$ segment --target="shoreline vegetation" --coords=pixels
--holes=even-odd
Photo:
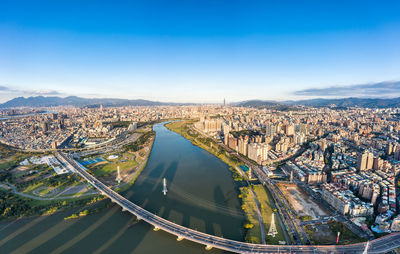
[[[81,198],[60,200],[54,201],[48,201],[36,200],[28,198],[22,197],[13,193],[0,190],[0,210],[2,211],[0,221],[10,221],[23,218],[38,216],[47,216],[59,212],[79,207],[83,207],[91,213],[95,211],[95,210],[99,210],[100,206],[93,208],[94,204],[98,203],[98,202],[106,199],[100,195],[96,195],[93,197],[88,198],[88,197]],[[103,204],[104,206],[109,204]]]
[[[137,172],[136,173],[134,177],[127,182],[121,185],[114,189],[116,192],[120,193],[125,191],[134,184],[136,180],[142,172],[146,166],[152,150],[153,148],[154,143],[155,139],[155,132],[153,131],[151,131],[152,133],[150,137],[151,138],[151,142],[149,145],[149,150],[146,155],[144,161],[141,162],[142,164],[138,166]]]
[[[77,208],[81,208],[77,213],[76,211],[70,216],[65,218],[65,220],[74,219],[94,213],[98,212],[105,208],[109,207],[113,204],[100,194],[95,193],[91,195],[72,197],[58,198],[47,200],[39,197],[36,199],[25,197],[13,192],[11,188],[5,188],[4,185],[0,185],[0,221],[11,221],[23,218],[39,216],[47,216],[58,212],[72,210]],[[152,129],[153,123],[146,124],[151,127],[150,131],[143,133],[144,138],[140,139],[140,145],[135,145],[136,141],[128,144],[123,150],[133,150],[148,147],[148,149],[144,156],[142,161],[136,165],[137,169],[128,181],[115,187],[114,190],[121,193],[129,189],[135,182],[138,177],[146,166],[154,144],[155,134]],[[0,170],[3,181],[8,184],[14,184],[15,180],[10,172],[19,165],[15,162],[12,167],[8,167]],[[0,152],[4,155],[14,156],[15,153],[21,161],[21,156],[27,158],[33,154],[29,152],[25,154],[19,151],[10,150],[3,146]],[[80,179],[76,176],[72,174],[67,176],[68,182],[73,178]],[[45,172],[53,170],[47,167]],[[146,126],[144,123],[141,127]],[[145,142],[150,141],[149,144]]]
[[[245,186],[245,180],[241,174],[237,170],[239,166],[244,164],[236,157],[231,155],[222,147],[213,140],[214,139],[204,137],[199,133],[188,126],[189,125],[194,123],[194,120],[183,120],[165,124],[165,127],[189,140],[192,144],[205,150],[212,154],[228,165],[235,182],[243,183],[238,185],[239,197],[242,204],[242,209],[246,218],[243,226],[246,231],[244,239],[246,242],[255,243],[262,243],[261,231],[257,208],[255,199],[258,199],[261,205],[261,215],[263,219],[263,224],[265,233],[268,233],[271,221],[271,216],[273,212],[276,212],[272,204],[273,200],[265,188],[261,185],[254,185]],[[275,237],[267,236],[265,238],[267,244],[279,244],[280,241],[285,241],[283,229],[275,216],[275,225],[279,233]],[[248,188],[253,188],[256,197],[253,196],[253,192]]]
[[[239,197],[242,205],[241,207],[246,218],[243,226],[246,231],[244,238],[245,241],[251,243],[262,243],[261,230],[256,203],[253,191],[261,206],[261,214],[264,228],[266,244],[271,244],[278,245],[285,241],[285,235],[284,230],[278,219],[277,211],[272,203],[274,201],[268,190],[261,184],[251,184],[247,185],[237,186],[240,192]],[[211,138],[205,137],[200,133],[189,126],[195,122],[194,120],[182,120],[180,121],[172,122],[165,124],[165,127],[189,140],[192,144],[201,148],[207,151],[220,159],[229,166],[229,168],[233,175],[234,180],[241,183],[245,180],[236,169],[244,163],[238,159],[231,155]],[[357,243],[361,241],[359,237],[355,235],[348,229],[343,237],[341,244]],[[315,244],[319,242],[332,244],[334,239],[329,242],[320,241],[318,234],[310,227],[305,227],[306,231],[311,238],[311,241]],[[275,213],[275,225],[278,232],[275,237],[269,236],[268,233],[271,223],[272,213]],[[332,232],[337,232],[339,229],[345,227],[341,223],[332,222],[328,225]]]
[[[188,127],[188,124],[192,124],[196,121],[192,120],[184,120],[172,122],[165,124],[166,128],[182,136],[186,139],[190,141],[193,145],[197,146],[207,151],[217,157],[229,166],[229,168],[233,175],[233,177],[236,182],[240,182],[244,180],[242,176],[237,172],[236,167],[237,167],[243,164],[241,161],[234,156],[231,155],[223,148],[212,139],[203,137],[195,131]]]

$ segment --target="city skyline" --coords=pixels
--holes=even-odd
[[[393,0],[281,1],[206,0],[166,1],[157,0],[139,1],[4,1],[0,2],[0,245],[2,253],[204,253],[328,253],[394,253],[400,250],[400,3]]]
[[[362,91],[362,86],[385,82],[394,82],[396,87],[399,79],[400,60],[400,18],[396,12],[399,2],[391,1],[384,5],[373,1],[359,3],[355,1],[329,4],[310,1],[301,4],[293,3],[289,9],[286,3],[254,2],[250,4],[238,1],[228,4],[224,1],[217,3],[212,2],[199,4],[194,2],[164,4],[158,1],[143,3],[96,4],[96,9],[90,3],[82,4],[72,2],[67,5],[60,3],[34,4],[27,1],[17,5],[11,2],[2,3],[0,20],[0,103],[18,96],[53,95],[64,96],[73,95],[85,97],[110,97],[132,99],[143,99],[172,102],[216,103],[224,97],[230,102],[254,99],[279,100],[324,97],[326,89],[346,87],[341,97],[351,96],[352,85]],[[400,94],[397,88],[388,93],[386,88],[375,90],[372,95],[360,93],[361,97],[392,97]]]

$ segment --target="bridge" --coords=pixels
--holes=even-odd
[[[111,199],[115,203],[122,207],[122,211],[128,211],[139,219],[144,221],[154,226],[154,230],[162,230],[176,236],[178,241],[185,239],[204,245],[208,249],[215,248],[236,253],[371,253],[386,253],[396,248],[400,247],[400,233],[396,233],[371,241],[362,243],[346,245],[269,245],[248,243],[227,239],[208,234],[189,228],[180,225],[169,221],[154,214],[144,209],[125,198],[114,191],[90,174],[86,172],[86,168],[74,160],[70,155],[59,152],[58,157],[75,172],[87,181],[104,195]]]

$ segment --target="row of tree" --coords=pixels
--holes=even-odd
[[[150,138],[155,135],[155,133],[154,131],[150,131],[145,133],[141,136],[134,142],[128,144],[123,147],[126,150],[133,152],[135,152],[143,148],[145,144],[149,139]]]

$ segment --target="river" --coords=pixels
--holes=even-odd
[[[54,111],[45,111],[43,112],[38,112],[25,114],[9,116],[4,117],[0,117],[0,121],[5,120],[15,119],[31,116],[38,115],[42,115],[54,113],[58,113]]]
[[[179,224],[204,232],[236,240],[243,240],[244,234],[243,223],[245,219],[240,206],[239,194],[227,165],[206,151],[193,145],[183,137],[169,130],[161,123],[154,126],[156,137],[147,165],[134,184],[124,195],[132,201],[150,211]],[[178,242],[175,237],[165,232],[152,230],[152,226],[142,221],[137,222],[133,215],[123,211],[116,205],[98,213],[75,219],[64,221],[64,217],[71,215],[71,210],[43,217],[23,219],[11,222],[0,223],[0,249],[2,253],[74,253],[208,253],[225,253],[219,250],[205,251],[204,246],[185,240]],[[162,193],[162,180],[166,177],[168,192],[165,197]]]

